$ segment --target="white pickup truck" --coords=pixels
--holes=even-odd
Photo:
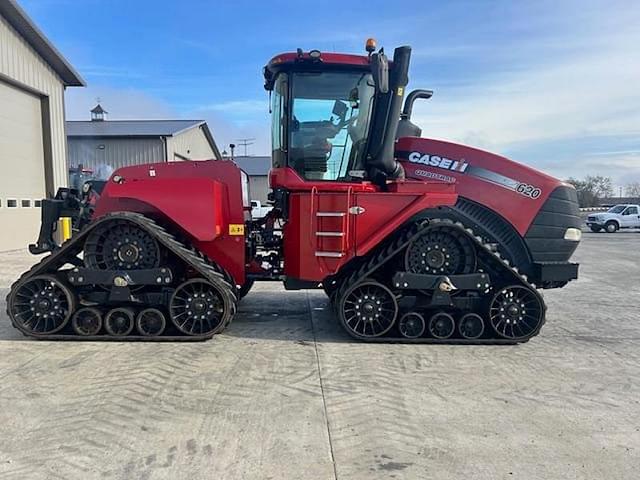
[[[586,223],[593,232],[600,232],[602,229],[609,233],[613,233],[623,228],[640,228],[640,205],[632,204],[620,204],[614,206],[605,212],[592,214],[588,215]]]
[[[253,219],[257,219],[262,218],[268,214],[273,208],[272,206],[262,206],[261,202],[256,200],[251,200],[251,215]]]

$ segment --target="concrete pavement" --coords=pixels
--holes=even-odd
[[[371,345],[351,341],[336,325],[322,292],[286,292],[274,284],[258,284],[241,305],[238,316],[227,331],[208,342],[189,344],[50,342],[26,340],[8,325],[3,301],[10,283],[32,260],[22,252],[0,253],[0,478],[31,479],[269,479],[435,479],[636,478],[640,457],[640,321],[637,317],[640,297],[640,233],[625,232],[612,235],[586,233],[575,259],[582,263],[580,280],[561,290],[544,292],[549,306],[547,323],[540,335],[524,346],[488,346]]]

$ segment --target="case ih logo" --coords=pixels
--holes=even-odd
[[[417,152],[413,152],[408,155],[408,160],[413,163],[417,163],[427,165],[457,172],[464,173],[469,165],[468,163],[463,160],[458,161],[436,155],[424,154]]]

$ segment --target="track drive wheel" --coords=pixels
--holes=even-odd
[[[455,228],[442,226],[428,229],[424,234],[413,240],[407,248],[405,255],[405,268],[408,272],[420,274],[447,275],[472,273],[476,266],[476,255],[474,247],[471,241],[464,232]]]
[[[144,229],[125,220],[113,220],[91,231],[86,240],[84,250],[84,262],[87,267],[102,270],[126,270],[149,269],[157,267],[160,262],[160,249],[157,241]]]
[[[544,308],[538,296],[528,288],[517,285],[501,288],[494,296],[489,306],[489,314],[491,325],[496,333],[501,337],[513,340],[524,340],[537,332],[541,326],[544,318]]]
[[[26,281],[11,292],[8,301],[8,308],[10,316],[16,327],[27,334],[41,335],[52,334],[64,328],[70,318],[75,306],[73,294],[62,282],[52,275],[38,275]]]
[[[341,298],[337,298],[337,308],[339,317],[343,326],[352,336],[363,339],[379,337],[388,332],[394,325],[398,312],[398,304],[395,296],[387,287],[374,280],[365,280],[348,288]]]
[[[174,325],[183,333],[187,335],[206,335],[218,333],[227,323],[233,310],[233,305],[230,292],[227,292],[225,286],[212,283],[204,279],[197,278],[189,280],[178,286],[171,297],[169,307],[170,318]]]

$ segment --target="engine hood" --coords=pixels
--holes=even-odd
[[[521,235],[525,235],[533,220],[553,191],[562,186],[572,188],[567,184],[544,173],[501,156],[468,146],[438,140],[412,137],[399,138],[396,147],[396,157],[402,164],[408,178],[430,182],[455,183],[457,193],[462,197],[475,201],[495,211],[511,223]]]

